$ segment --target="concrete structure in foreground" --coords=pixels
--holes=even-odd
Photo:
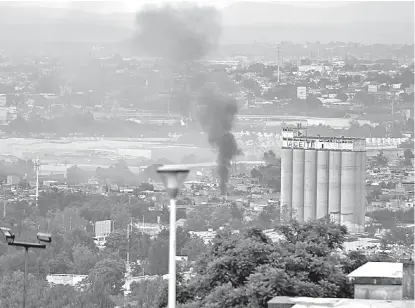
[[[414,300],[414,264],[413,260],[407,259],[402,259],[401,263],[391,262],[368,262],[350,273],[347,277],[347,283],[354,286],[354,295],[355,299],[397,300]]]
[[[394,301],[386,300],[375,300],[359,299],[337,298],[317,298],[303,297],[299,298],[291,297],[279,297],[275,297],[268,302],[268,308],[334,308],[332,307],[341,308],[414,308],[414,300],[398,300]]]
[[[308,137],[306,127],[300,125],[283,127],[282,132],[281,167],[281,217],[285,220],[295,219],[300,222],[317,219],[330,215],[334,221],[346,225],[351,233],[364,232],[366,206],[365,202],[366,164],[366,152],[365,139],[356,138]]]
[[[330,307],[343,308],[414,308],[414,264],[413,260],[405,259],[402,263],[380,262],[369,262],[358,268],[347,276],[347,282],[354,285],[354,298],[325,298],[293,297],[277,296],[268,301],[268,308],[326,308]]]
[[[403,274],[403,263],[379,262],[367,262],[367,263],[358,268],[347,276],[347,283],[354,285],[354,298],[359,299],[394,300],[403,300],[403,294],[402,282]]]

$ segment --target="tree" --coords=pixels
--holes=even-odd
[[[120,186],[128,185],[133,184],[137,184],[137,177],[133,174],[124,160],[120,160],[120,161],[113,165],[108,168],[104,168],[98,167],[96,170],[96,175],[102,182],[107,183],[107,179],[108,180]]]
[[[75,165],[67,169],[67,181],[68,185],[75,185],[86,182],[88,179],[88,173]]]
[[[274,205],[267,205],[260,214],[257,220],[256,221],[256,225],[262,229],[267,229],[272,227],[279,218],[279,211],[278,211],[276,206]]]
[[[376,165],[382,167],[387,166],[388,162],[388,158],[384,155],[383,151],[380,151],[378,155],[377,153],[376,160]]]
[[[169,245],[169,240],[162,237],[156,239],[151,246],[149,252],[148,256],[149,264],[148,270],[150,274],[155,275],[163,275],[168,273],[168,263]]]
[[[254,93],[256,97],[261,95],[261,87],[258,82],[252,79],[245,79],[242,81],[242,85],[245,89],[250,91]]]
[[[264,152],[264,154],[263,159],[266,165],[280,165],[280,160],[278,159],[277,158],[275,154],[272,150],[267,151],[269,152]]]
[[[349,289],[346,285],[346,277],[342,268],[338,266],[339,261],[336,252],[342,248],[347,232],[346,228],[332,224],[327,219],[300,225],[296,221],[288,225],[283,225],[277,229],[284,238],[276,245],[258,229],[250,228],[239,234],[233,234],[228,230],[219,232],[206,253],[198,262],[196,268],[198,274],[182,292],[178,295],[185,307],[218,307],[267,307],[267,301],[275,296],[341,297],[350,295]],[[192,300],[198,298],[197,302]]]
[[[279,192],[281,185],[281,173],[280,171],[281,167],[280,163],[280,159],[270,160],[270,158],[267,158],[269,162],[271,162],[274,164],[268,164],[265,166],[259,166],[251,170],[251,177],[258,179],[260,184],[267,187],[274,189]]]
[[[53,308],[59,308],[63,307],[68,308],[76,308],[80,307],[85,308],[93,308],[98,307],[94,304],[95,300],[87,301],[88,294],[84,294],[80,292],[75,290],[73,287],[64,285],[56,285],[49,288],[45,293],[38,307]]]
[[[412,167],[412,160],[414,157],[414,155],[412,151],[413,150],[407,149],[404,152],[404,158],[401,162],[403,166]]]
[[[49,268],[49,272],[52,274],[64,274],[69,273],[72,268],[73,268],[73,264],[69,257],[69,256],[65,251],[61,251],[56,257],[53,257],[46,261],[46,267]]]
[[[189,211],[187,215],[186,224],[186,229],[192,231],[207,231],[209,227],[210,218],[212,209],[205,207],[201,207],[199,208],[195,208]]]
[[[81,245],[89,249],[93,252],[98,252],[98,248],[97,248],[92,235],[87,233],[85,230],[79,229],[73,229],[66,233],[64,237],[62,245],[63,245],[63,249],[67,252],[69,256],[73,259],[72,255],[73,249],[73,247],[77,244]]]
[[[131,294],[132,300],[137,300],[137,307],[158,307],[159,299],[166,285],[166,281],[160,277],[153,280],[143,280],[139,282],[131,284]]]
[[[10,272],[3,276],[0,285],[0,306],[7,308],[19,307],[21,305],[24,275],[22,271],[13,271],[15,272]],[[39,280],[35,278],[32,274],[28,274],[28,287],[26,303],[26,307],[30,308],[43,307],[41,304],[42,299],[47,289],[47,285],[45,280]]]
[[[152,242],[150,236],[147,234],[142,233],[135,230],[130,233],[130,248],[128,245],[128,241],[127,234],[126,230],[120,230],[111,233],[106,239],[106,250],[111,253],[117,252],[122,259],[126,259],[128,250],[128,247],[130,250],[130,261],[135,262],[138,260],[143,260],[147,258],[150,247]]]
[[[251,172],[251,176],[252,178],[261,179],[262,177],[262,173],[257,169],[259,168],[252,168],[250,174]]]
[[[414,234],[412,229],[411,228],[401,227],[395,225],[389,230],[388,230],[384,236],[387,245],[397,244],[400,245],[407,247],[412,247],[410,246],[414,244]]]
[[[23,178],[19,181],[18,185],[21,189],[26,190],[30,189],[31,187],[27,179]]]
[[[87,290],[92,293],[105,291],[112,295],[117,295],[121,293],[124,282],[125,272],[126,270],[124,262],[111,259],[105,259],[95,264],[94,268],[89,271],[88,277],[81,282],[81,286],[87,287]]]
[[[404,158],[407,159],[412,159],[414,158],[414,154],[413,154],[412,150],[408,149],[405,149],[404,152]]]
[[[185,244],[181,250],[181,254],[184,255],[188,256],[188,261],[193,261],[197,260],[199,256],[203,255],[206,251],[207,250],[207,246],[201,238],[197,236],[193,235],[192,235],[188,242]]]
[[[176,253],[179,254],[183,248],[190,239],[190,235],[188,231],[180,227],[176,227]],[[158,235],[157,239],[160,239],[169,240],[170,234],[168,229],[162,229],[160,233]]]
[[[233,218],[231,209],[227,206],[217,206],[213,211],[210,218],[209,223],[210,227],[216,230],[229,224],[230,224]]]
[[[99,256],[96,253],[96,252],[85,246],[81,244],[75,244],[73,247],[72,253],[73,257],[72,272],[75,274],[88,274],[88,273],[95,265],[99,260]]]

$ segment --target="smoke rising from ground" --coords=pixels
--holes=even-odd
[[[238,108],[235,99],[221,95],[215,87],[208,85],[200,94],[198,103],[199,103],[198,115],[200,123],[203,129],[208,135],[208,140],[211,145],[219,150],[217,159],[218,167],[218,171],[220,178],[220,186],[221,194],[225,196],[227,189],[226,185],[229,178],[229,172],[232,159],[240,152],[235,139],[231,131],[235,115],[237,114]]]
[[[200,7],[191,5],[187,5],[173,6],[165,5],[160,7],[152,6],[138,12],[136,17],[137,33],[135,40],[138,49],[142,52],[149,56],[155,57],[159,57],[176,64],[190,61],[199,60],[217,46],[221,32],[221,28],[218,12],[213,8]]]
[[[219,151],[217,159],[221,193],[226,195],[226,185],[228,181],[231,161],[239,152],[235,138],[231,131],[234,118],[238,110],[235,100],[220,94],[217,88],[206,84],[207,79],[197,80],[203,76],[194,62],[201,59],[217,46],[220,38],[221,30],[218,11],[213,8],[200,7],[192,5],[171,6],[165,5],[160,7],[152,6],[136,14],[137,32],[135,40],[138,50],[148,56],[163,58],[177,74],[184,75],[189,75],[189,64],[193,69],[194,77],[188,81],[190,87],[194,83],[199,84],[201,90],[197,101],[198,105],[198,118],[203,129],[208,135],[209,143]],[[184,103],[183,108],[188,109],[183,112],[188,112],[189,104]],[[187,71],[183,71],[183,67],[187,67]]]

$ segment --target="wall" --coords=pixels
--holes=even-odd
[[[366,299],[387,300],[402,300],[403,293],[402,289],[402,285],[374,285],[354,284],[354,299]]]
[[[281,152],[281,217],[285,222],[291,218],[292,206],[292,194],[293,160],[293,149],[282,149]]]
[[[292,218],[300,222],[304,222],[304,169],[305,155],[305,151],[301,149],[293,149],[293,160],[292,193]]]
[[[403,298],[406,299],[414,299],[414,261],[412,260],[402,260],[403,266],[403,279],[402,283],[403,293]]]
[[[349,231],[354,232],[355,219],[355,199],[356,195],[355,186],[356,159],[356,152],[342,152],[341,155],[342,156],[341,161],[341,206],[340,204],[341,210],[341,215],[340,219],[342,224],[346,225]]]

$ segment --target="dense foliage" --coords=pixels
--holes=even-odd
[[[200,256],[196,263],[195,269],[197,274],[187,283],[177,283],[177,298],[181,308],[200,307],[249,307],[254,308],[267,307],[267,301],[276,296],[343,297],[353,297],[353,289],[346,282],[346,275],[368,261],[392,261],[380,255],[369,258],[356,250],[348,253],[343,252],[343,246],[347,233],[347,228],[332,224],[324,220],[320,220],[302,225],[296,223],[281,226],[276,229],[283,237],[276,243],[272,242],[263,232],[256,228],[249,228],[239,233],[234,233],[227,229],[219,232],[205,253]],[[138,307],[166,307],[167,301],[167,282],[161,280],[141,282],[133,286],[133,293],[139,302]]]

